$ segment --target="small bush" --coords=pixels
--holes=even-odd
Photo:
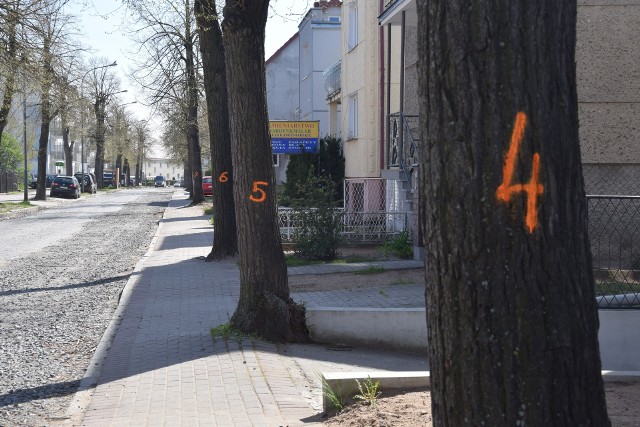
[[[382,245],[382,249],[386,257],[387,255],[392,254],[398,258],[409,259],[413,257],[413,252],[411,242],[409,238],[409,233],[405,230],[398,235],[394,238],[386,242]]]
[[[336,258],[338,253],[338,247],[341,242],[340,230],[341,226],[341,217],[336,210],[334,199],[334,188],[333,183],[330,179],[323,177],[314,177],[312,168],[306,182],[300,184],[300,194],[304,194],[305,198],[296,202],[294,206],[298,222],[293,239],[295,256],[305,260],[331,260]]]

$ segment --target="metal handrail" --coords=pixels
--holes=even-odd
[[[413,190],[413,185],[411,177],[412,169],[418,165],[419,155],[419,151],[417,142],[409,125],[409,119],[416,119],[420,117],[416,115],[407,115],[402,112],[389,114],[388,119],[388,125],[391,130],[391,135],[390,148],[388,152],[388,165],[391,167],[399,167],[403,172],[411,190]]]

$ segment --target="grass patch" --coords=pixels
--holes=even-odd
[[[286,255],[285,258],[286,265],[289,267],[295,267],[299,266],[312,265],[320,264],[323,262],[319,261],[316,261],[308,260],[297,257],[293,255]]]
[[[371,266],[367,268],[362,270],[355,271],[354,274],[359,275],[371,275],[384,273],[385,271],[384,267],[378,266]]]
[[[21,202],[0,202],[0,213],[5,213],[10,212],[17,209],[22,209],[26,208],[31,207],[31,205],[29,201],[25,202]]]
[[[204,210],[204,214],[207,215],[212,215],[213,213],[213,207],[211,206],[209,207],[205,207]]]
[[[640,283],[635,282],[631,283],[613,281],[609,282],[597,283],[595,285],[595,290],[596,296],[613,295],[618,294],[633,293],[640,294]]]
[[[363,256],[351,255],[353,256],[346,256],[332,261],[331,263],[336,264],[344,264],[359,263],[372,262],[379,261],[379,259],[375,257]]]

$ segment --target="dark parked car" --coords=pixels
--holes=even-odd
[[[46,188],[51,188],[52,184],[52,183],[54,180],[58,175],[54,174],[51,174],[46,176]]]
[[[31,174],[28,186],[33,189],[37,188],[37,174]]]
[[[82,174],[83,173],[79,172],[73,175],[79,181],[81,188],[84,192],[94,194],[97,192],[97,184],[94,177],[93,173],[84,173],[84,184],[81,180]]]
[[[154,182],[154,186],[157,187],[166,187],[166,181],[164,177],[162,176],[156,176]]]
[[[52,183],[50,193],[50,197],[63,196],[71,196],[76,199],[80,197],[80,186],[78,180],[73,176],[66,176],[60,175],[56,176]]]

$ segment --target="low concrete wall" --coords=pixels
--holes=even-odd
[[[621,371],[640,371],[640,310],[630,309],[608,310],[602,309],[598,311],[600,322],[599,339],[602,364],[603,369]]]
[[[307,321],[312,339],[317,342],[375,347],[381,347],[390,349],[427,352],[426,310],[423,308],[406,308],[388,309],[366,308],[307,308]]]
[[[307,308],[307,321],[312,339],[317,342],[336,344],[357,345],[367,347],[378,347],[396,350],[427,352],[426,312],[424,308],[387,309],[367,308]],[[640,310],[627,309],[613,310],[601,309],[599,313],[600,324],[599,337],[602,369],[617,371],[640,371]]]

